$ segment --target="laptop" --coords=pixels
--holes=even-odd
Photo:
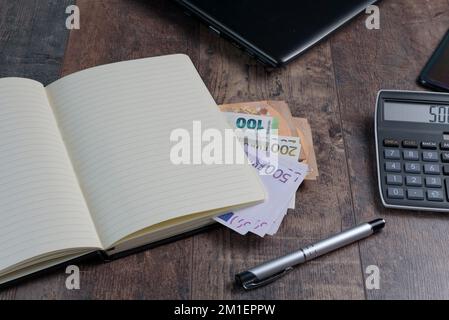
[[[185,8],[187,13],[192,14],[207,24],[212,31],[229,40],[238,47],[246,51],[249,55],[254,56],[264,64],[275,67],[288,63],[364,10],[370,5],[375,4],[376,0],[243,0],[175,0]]]

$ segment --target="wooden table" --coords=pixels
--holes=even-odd
[[[61,76],[96,65],[131,59],[175,53],[186,53],[191,57],[218,104],[268,99],[287,100],[295,116],[306,117],[311,121],[321,176],[318,181],[305,183],[298,195],[297,202],[298,209],[288,215],[277,236],[270,238],[242,237],[226,229],[221,228],[110,263],[81,265],[81,291],[68,291],[65,287],[66,274],[61,270],[0,292],[0,298],[129,299],[336,299],[449,298],[449,215],[395,211],[382,209],[377,190],[373,128],[373,115],[377,91],[381,88],[419,90],[414,81],[449,25],[449,2],[445,0],[420,1],[400,0],[384,0],[381,4],[381,30],[367,30],[363,14],[285,68],[269,71],[185,14],[169,0],[77,0],[81,13],[81,29],[69,32],[65,27],[65,9],[73,0],[0,0],[0,76],[18,76],[34,78],[47,84]],[[248,293],[235,289],[232,282],[234,273],[354,225],[378,217],[385,217],[389,224],[382,234],[305,265],[271,286]],[[366,268],[372,264],[380,268],[380,290],[369,290],[365,288]]]

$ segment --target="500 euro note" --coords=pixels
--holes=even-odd
[[[284,217],[291,199],[303,181],[308,171],[308,166],[294,161],[289,161],[284,158],[279,158],[276,164],[275,164],[252,148],[248,152],[248,157],[254,168],[258,171],[266,192],[266,199],[263,203],[215,218],[216,221],[241,234],[244,235],[250,232],[263,236],[268,233],[275,233],[281,224],[279,220]]]

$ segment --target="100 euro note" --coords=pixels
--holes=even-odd
[[[295,127],[291,123],[291,119],[287,119],[287,114],[282,111],[278,109],[267,101],[263,101],[259,102],[253,102],[230,104],[223,105],[219,106],[220,110],[223,112],[243,114],[259,116],[266,117],[272,117],[274,126],[277,127],[279,135],[288,137],[293,136],[297,136],[297,132]]]
[[[237,113],[224,112],[229,124],[235,129],[239,129],[243,133],[248,133],[246,134],[251,135],[257,136],[257,132],[261,135],[268,136],[272,135],[273,131],[276,133],[277,131],[277,122],[271,117],[260,116],[254,115],[241,114]]]
[[[271,117],[246,114],[223,112],[229,123],[235,130],[241,130],[237,137],[242,144],[261,151],[279,156],[284,156],[289,157],[295,160],[298,160],[301,152],[301,141],[299,137],[280,136],[278,133],[277,125],[274,124],[279,121]]]

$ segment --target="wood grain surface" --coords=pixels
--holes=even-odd
[[[58,79],[60,75],[60,70],[66,47],[69,32],[65,26],[65,8],[72,2],[68,0],[0,0],[0,77],[27,77],[48,84]]]
[[[271,99],[287,100],[294,116],[309,118],[312,127],[320,174],[317,182],[308,181],[300,189],[297,199],[297,210],[290,212],[276,236],[263,239],[254,236],[242,237],[224,228],[218,229],[109,263],[86,263],[81,266],[81,291],[66,291],[64,269],[24,283],[0,292],[0,299],[110,299],[370,299],[449,298],[449,217],[443,215],[384,210],[378,196],[376,176],[373,129],[373,119],[376,94],[379,89],[419,89],[414,82],[420,70],[449,26],[449,2],[445,0],[420,1],[388,0],[381,2],[381,30],[367,30],[363,14],[286,67],[274,70],[268,70],[191,18],[184,15],[182,10],[170,0],[77,0],[81,13],[81,29],[72,31],[66,48],[65,9],[69,1],[13,0],[0,0],[0,76],[14,75],[33,78],[47,83],[61,75],[66,75],[92,66],[124,60],[176,53],[189,54],[218,104]],[[233,286],[234,274],[261,262],[288,252],[354,225],[377,217],[386,217],[388,224],[383,233],[300,267],[286,277],[270,286],[247,293]],[[365,289],[366,267],[376,265],[380,270],[380,290]]]

